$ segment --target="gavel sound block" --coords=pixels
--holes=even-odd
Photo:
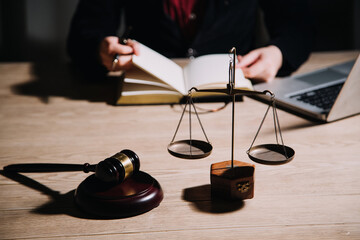
[[[94,174],[86,178],[77,188],[75,194],[75,202],[77,206],[86,212],[92,215],[104,218],[123,218],[141,214],[151,210],[159,205],[163,198],[163,192],[158,182],[151,176],[144,172],[140,171],[138,172],[121,183],[114,184],[101,181]]]
[[[159,205],[163,198],[163,193],[159,184],[155,179],[145,172],[139,171],[140,165],[139,157],[132,150],[124,150],[97,164],[95,173],[84,180],[75,191],[75,203],[84,211],[93,215],[108,218],[120,218],[134,216],[151,210]]]
[[[254,165],[239,161],[233,161],[233,167],[231,167],[231,160],[222,162],[211,164],[211,172],[210,176],[211,180],[211,191],[213,196],[229,199],[238,200],[251,199],[254,195],[254,173],[255,167]]]

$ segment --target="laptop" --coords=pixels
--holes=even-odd
[[[277,107],[286,111],[314,121],[330,122],[358,114],[360,113],[360,54],[356,60],[339,64],[304,74],[295,75],[267,83],[255,84],[254,86],[255,90],[260,91],[269,90],[275,94],[276,102]],[[269,96],[260,95],[253,98],[265,102],[269,102]]]

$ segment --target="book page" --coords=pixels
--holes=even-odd
[[[229,54],[212,54],[199,57],[193,60],[184,68],[185,82],[186,87],[188,90],[192,87],[203,88],[226,88],[229,81],[229,63],[231,59]],[[252,89],[252,85],[250,81],[244,77],[243,73],[241,69],[235,69],[235,88],[241,88]]]
[[[160,54],[140,43],[140,52],[139,56],[133,56],[133,63],[138,67],[150,74],[161,80],[167,84],[171,86],[179,92],[186,95],[186,90],[184,81],[183,70],[182,68],[171,60]]]
[[[159,94],[163,94],[182,95],[176,91],[172,91],[167,88],[162,86],[163,85],[152,85],[146,84],[146,81],[142,81],[137,79],[125,79],[123,85],[122,94],[120,95],[124,96],[135,95]]]
[[[127,71],[126,70],[124,82],[137,84],[146,84],[150,86],[160,86],[164,88],[166,88],[170,90],[177,91],[176,89],[175,89],[171,86],[165,83],[165,82],[142,70],[137,67],[135,67],[131,69]]]
[[[121,88],[119,89],[121,92],[117,100],[116,104],[119,105],[157,104],[161,104],[178,103],[183,96],[182,94],[177,91],[169,89],[167,85],[159,83],[147,84],[150,81],[135,79],[130,79],[126,78],[122,84]]]

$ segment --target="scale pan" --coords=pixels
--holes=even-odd
[[[176,157],[182,158],[185,159],[197,159],[204,158],[210,155],[212,148],[213,148],[211,144],[207,142],[199,140],[180,140],[170,143],[168,146],[168,150],[170,154]]]
[[[248,154],[249,158],[255,162],[268,165],[277,165],[284,164],[291,161],[294,158],[295,152],[293,149],[287,146],[276,144],[261,144],[263,145],[258,145],[253,147],[249,149]],[[285,152],[284,150],[285,147]],[[285,153],[286,150],[286,155]]]

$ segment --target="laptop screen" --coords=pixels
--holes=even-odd
[[[315,85],[317,85],[342,79],[347,77],[347,75],[343,73],[338,72],[328,68],[323,71],[313,73],[304,75],[302,76],[296,77],[296,79]]]

